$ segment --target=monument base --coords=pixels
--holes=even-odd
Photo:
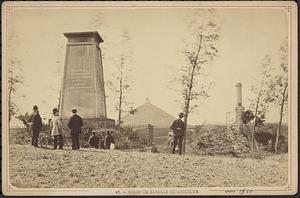
[[[99,129],[103,128],[106,129],[115,128],[115,120],[108,118],[83,118],[83,125],[82,129],[90,129],[88,130]],[[68,123],[69,119],[62,119],[63,124],[63,128],[68,129]]]

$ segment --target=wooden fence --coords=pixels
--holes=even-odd
[[[121,134],[124,130],[124,133],[128,133],[128,139],[129,139],[133,142],[139,143],[145,145],[149,145],[153,143],[153,126],[149,124],[144,124],[140,125],[122,125],[120,130]]]

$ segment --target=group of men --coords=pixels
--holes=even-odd
[[[111,145],[114,145],[115,143],[114,139],[109,130],[106,131],[106,135],[104,139],[104,140],[100,137],[96,135],[96,131],[93,131],[92,134],[89,139],[88,142],[91,147],[91,148],[95,148],[98,149],[99,147],[103,149],[112,149],[115,147]]]
[[[182,113],[178,113],[179,118],[175,120],[172,124],[170,128],[171,128],[173,132],[172,137],[172,151],[173,155],[178,144],[179,150],[179,154],[182,154],[182,144],[184,135],[186,128],[186,126],[183,120],[184,114]],[[77,109],[72,109],[73,114],[70,118],[68,122],[68,128],[69,126],[72,142],[72,150],[78,150],[80,147],[80,138],[81,128],[83,125],[83,121],[81,117],[77,113]],[[59,116],[59,112],[57,108],[53,108],[53,116],[50,123],[51,135],[54,139],[54,149],[57,149],[57,146],[59,146],[59,149],[63,149],[63,127],[62,122]],[[30,116],[29,120],[32,133],[32,146],[38,147],[38,143],[39,133],[41,129],[42,125],[42,120],[39,113],[37,105],[33,106],[33,112]],[[92,136],[89,139],[89,143],[92,148],[99,148],[100,140],[95,131],[94,131]],[[109,149],[112,143],[114,146],[114,139],[111,135],[110,131],[107,131],[106,137],[104,142],[105,144],[104,148]]]
[[[59,112],[57,108],[53,108],[53,116],[50,122],[51,137],[53,137],[54,141],[54,149],[57,149],[57,145],[59,149],[63,149],[64,140],[63,139],[63,126],[61,118],[59,116]],[[77,113],[77,109],[72,109],[72,115],[69,120],[67,125],[70,130],[71,137],[72,141],[72,150],[78,150],[80,147],[80,138],[81,128],[83,125],[83,121],[81,117]],[[29,118],[30,127],[32,131],[32,146],[38,147],[38,140],[40,131],[42,127],[42,121],[37,105],[33,106],[33,111]],[[93,131],[93,135],[89,139],[89,143],[91,147],[95,148],[99,148],[99,137]],[[105,148],[110,148],[111,144],[114,144],[114,139],[111,135],[110,131],[107,131],[107,134],[105,138]]]

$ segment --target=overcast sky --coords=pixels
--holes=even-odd
[[[19,89],[13,99],[20,108],[21,113],[30,112],[34,104],[38,105],[43,116],[49,118],[53,108],[57,105],[64,63],[66,41],[63,32],[98,31],[104,41],[100,46],[104,54],[103,61],[105,80],[113,80],[112,72],[115,63],[112,59],[117,59],[116,51],[125,46],[119,46],[122,32],[127,31],[131,39],[132,55],[132,61],[128,63],[133,79],[132,90],[128,96],[128,100],[134,103],[133,107],[137,107],[143,104],[149,98],[150,102],[175,116],[180,110],[180,105],[174,100],[180,97],[169,87],[176,86],[176,83],[170,84],[170,80],[177,74],[181,65],[185,64],[183,60],[184,40],[188,40],[192,35],[187,25],[191,18],[191,9],[185,8],[171,8],[165,9],[158,9],[72,9],[65,10],[59,9],[29,9],[25,10],[17,9],[10,14],[7,21],[9,43],[8,56],[21,60],[24,80],[24,84]],[[208,69],[210,79],[214,80],[215,86],[209,91],[210,97],[206,100],[200,102],[199,111],[190,116],[190,124],[198,124],[206,121],[210,123],[225,123],[225,112],[234,111],[236,101],[234,85],[239,82],[243,84],[243,104],[246,108],[250,105],[248,101],[253,95],[250,89],[250,85],[255,85],[255,78],[259,77],[263,57],[269,54],[273,57],[273,63],[277,64],[278,49],[283,42],[287,35],[287,18],[284,10],[271,8],[265,9],[250,8],[244,9],[223,9],[217,8],[215,13],[214,19],[221,29],[220,40],[218,45],[220,53],[218,58]],[[108,117],[116,119],[116,114],[113,110],[113,98],[107,97],[107,107]],[[278,122],[278,110],[272,106],[267,116],[269,122]],[[209,11],[201,10],[197,20],[204,20]],[[112,94],[106,88],[108,95]]]

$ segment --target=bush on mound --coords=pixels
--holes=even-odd
[[[204,126],[197,126],[193,135],[192,139],[196,140],[196,147],[201,153],[208,154],[223,154],[240,153],[244,153],[249,152],[250,148],[246,137],[240,133],[239,129],[233,127],[229,127],[220,125],[219,126],[213,125],[206,125]]]
[[[249,153],[251,149],[250,145],[251,137],[251,125],[243,124],[241,128],[233,125],[232,126],[216,125],[203,125],[197,126],[191,136],[192,146],[196,148],[200,153],[205,154],[242,154]],[[274,152],[274,147],[276,136],[276,132],[277,128],[276,124],[266,124],[258,128],[255,134],[255,139],[258,145],[260,151]],[[279,136],[279,140],[278,147],[279,153],[283,153],[287,152],[288,148],[287,130],[287,126],[284,126],[282,130],[282,135]]]

